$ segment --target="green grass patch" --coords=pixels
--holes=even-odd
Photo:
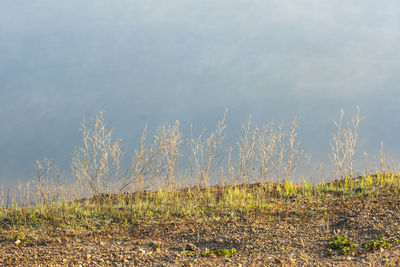
[[[230,256],[236,253],[237,252],[235,248],[231,248],[233,249],[223,249],[209,250],[203,251],[199,254],[203,257],[210,257],[211,255],[222,256]]]

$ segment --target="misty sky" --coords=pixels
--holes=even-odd
[[[225,108],[229,109],[226,145],[234,145],[248,116],[252,115],[254,124],[259,125],[269,122],[289,121],[297,115],[302,148],[312,154],[314,162],[328,162],[329,144],[334,128],[332,121],[338,117],[341,107],[349,117],[359,104],[364,119],[361,124],[359,150],[374,153],[379,150],[380,141],[385,140],[385,152],[394,157],[399,156],[400,108],[400,2],[396,0],[381,1],[289,0],[196,1],[188,0],[155,1],[101,0],[92,1],[76,0],[60,1],[44,0],[29,1],[1,0],[0,19],[0,184],[14,184],[16,179],[27,180],[32,173],[34,160],[50,156],[68,174],[74,147],[81,144],[79,128],[83,117],[92,118],[101,110],[106,110],[105,120],[108,126],[115,128],[114,136],[123,138],[123,143],[130,151],[135,148],[146,120],[151,131],[163,124],[179,120],[186,129],[191,122],[198,133],[205,128],[213,131]]]

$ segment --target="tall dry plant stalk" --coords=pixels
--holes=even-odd
[[[118,191],[120,193],[129,186],[132,191],[141,191],[150,187],[151,185],[153,190],[159,187],[171,188],[175,183],[175,174],[179,157],[179,149],[183,144],[182,135],[179,129],[179,121],[177,121],[172,125],[165,125],[160,127],[153,139],[153,143],[150,145],[146,145],[147,129],[147,124],[145,127],[138,147],[135,151],[130,164],[124,173],[121,184]]]
[[[295,139],[297,135],[296,131],[297,127],[296,118],[291,122],[291,127],[288,133],[288,142],[289,146],[288,148],[287,159],[285,175],[285,181],[288,181],[291,177],[300,163],[301,160],[305,158],[309,158],[310,156],[309,154],[305,154],[303,150],[299,150],[298,147],[301,144],[298,142],[296,143]]]
[[[357,105],[356,110],[356,114],[352,118],[350,123],[348,122],[343,125],[343,120],[344,112],[343,108],[340,112],[340,116],[338,121],[333,120],[337,130],[336,134],[333,134],[333,142],[330,143],[331,148],[331,152],[329,155],[330,160],[337,168],[337,172],[341,178],[350,177],[354,177],[354,157],[356,152],[356,148],[358,136],[358,129],[360,121],[361,120],[359,115],[360,109]]]
[[[53,163],[54,161],[53,159],[45,158],[41,161],[37,160],[36,163],[36,176],[34,177],[33,184],[34,188],[33,189],[36,196],[36,204],[40,206],[46,205],[59,200],[61,195],[61,178],[59,168]],[[54,184],[54,178],[56,178],[56,184]]]
[[[174,125],[163,126],[159,128],[159,130],[155,137],[155,140],[160,143],[161,149],[162,158],[165,163],[166,170],[166,174],[162,182],[162,186],[169,188],[173,187],[176,181],[175,176],[179,154],[179,148],[184,144],[181,133],[179,128],[180,124],[177,120]]]
[[[83,146],[76,148],[72,160],[71,168],[74,175],[81,184],[88,185],[90,192],[96,195],[102,193],[109,194],[112,190],[111,185],[113,180],[118,176],[120,165],[120,158],[121,154],[120,139],[113,141],[111,136],[113,129],[107,129],[104,123],[104,116],[102,111],[96,117],[93,129],[88,129],[83,121],[80,129],[83,135]]]
[[[155,178],[160,176],[163,171],[162,160],[160,156],[163,149],[160,143],[158,138],[154,138],[153,142],[150,146],[146,144],[147,130],[147,124],[146,124],[143,131],[138,147],[135,151],[132,159],[130,164],[123,175],[123,179],[121,185],[119,189],[119,194],[130,185],[132,192],[137,191],[141,191],[148,188],[149,185],[146,183],[149,181],[155,180]]]
[[[244,135],[240,138],[240,142],[237,143],[239,151],[239,158],[235,166],[235,182],[248,183],[260,180],[264,182],[268,179],[268,175],[272,172],[276,173],[274,179],[288,181],[293,177],[297,168],[302,160],[311,156],[298,148],[300,143],[295,140],[297,135],[296,130],[297,129],[296,118],[292,121],[290,129],[285,129],[283,122],[276,127],[273,123],[263,126],[262,129],[251,127],[251,119],[249,119],[247,126],[243,127]]]
[[[227,110],[226,110],[222,119],[223,120],[218,121],[217,128],[215,132],[211,133],[209,137],[205,140],[202,139],[204,132],[200,134],[197,138],[190,138],[190,144],[191,154],[190,158],[191,164],[191,174],[192,178],[196,180],[197,185],[202,186],[206,186],[209,184],[209,180],[212,174],[218,166],[218,162],[217,162],[222,145],[225,135],[224,131],[226,127],[225,123],[226,119]]]
[[[251,126],[251,116],[249,118],[247,126],[243,126],[244,135],[240,138],[240,142],[237,142],[239,153],[239,157],[238,161],[236,165],[235,182],[244,183],[244,182],[248,183],[255,178],[255,160],[257,137],[259,133],[258,128],[252,129]]]
[[[62,185],[62,181],[59,168],[53,163],[54,161],[53,159],[45,158],[42,160],[37,160],[35,163],[35,172],[31,180],[25,183],[18,182],[19,205],[24,206],[28,206],[35,205],[41,208],[50,204],[57,203],[61,202],[65,200],[65,190]]]
[[[385,166],[387,161],[384,151],[384,143],[385,142],[381,141],[380,154],[380,162],[379,173],[382,174],[383,174],[385,170]]]
[[[262,182],[266,182],[269,174],[274,168],[276,159],[278,155],[277,148],[281,142],[284,134],[282,129],[284,125],[280,125],[275,129],[273,123],[263,126],[257,138],[257,160],[259,164],[259,168],[260,178]]]

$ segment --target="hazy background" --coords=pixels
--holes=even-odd
[[[74,147],[82,144],[79,129],[83,116],[90,120],[101,110],[106,110],[105,119],[108,126],[115,128],[114,136],[122,138],[128,152],[134,150],[146,120],[152,132],[161,124],[180,120],[184,129],[192,122],[197,133],[206,128],[213,131],[225,108],[229,109],[226,145],[234,145],[248,116],[252,114],[254,124],[259,125],[272,121],[290,121],[297,114],[302,148],[313,155],[313,162],[328,164],[329,143],[334,129],[332,120],[337,118],[342,107],[348,116],[354,113],[356,104],[360,106],[362,117],[359,152],[377,153],[381,140],[385,140],[385,152],[393,157],[399,156],[400,108],[400,2],[396,0],[381,1],[287,0],[236,0],[200,1],[182,0],[158,1],[98,0],[94,1],[74,0],[63,1],[43,0],[29,1],[1,0],[0,17],[0,183],[8,186],[28,179],[32,173],[35,160],[51,156],[67,177]]]

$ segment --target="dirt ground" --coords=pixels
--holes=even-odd
[[[253,216],[244,216],[233,219],[216,218],[202,221],[191,219],[138,224],[101,231],[94,233],[89,232],[72,237],[49,237],[45,241],[27,245],[17,241],[8,241],[0,243],[0,265],[5,266],[400,266],[400,243],[395,239],[400,238],[400,200],[394,196],[383,196],[378,198],[362,197],[351,199],[337,197],[317,203],[296,199],[282,203],[284,212],[268,214],[255,212]],[[346,236],[359,243],[372,238],[386,237],[394,245],[389,249],[377,249],[369,251],[361,251],[355,255],[346,255],[328,251],[327,245],[335,235]],[[233,255],[216,255],[211,253],[206,256],[201,252],[222,249],[230,250],[235,249]]]

